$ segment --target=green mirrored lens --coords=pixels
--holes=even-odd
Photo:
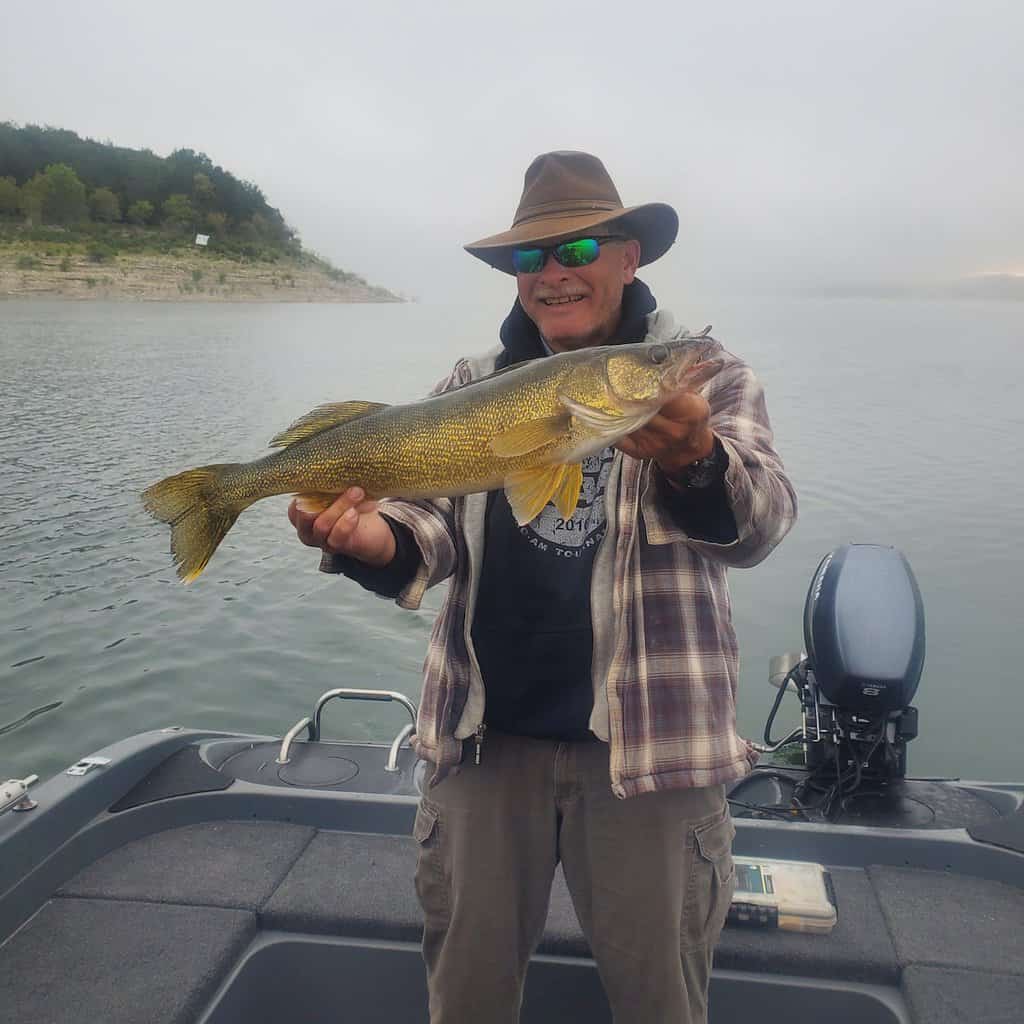
[[[542,269],[545,258],[545,251],[539,248],[527,249],[517,249],[512,250],[512,260],[515,273],[536,273]]]
[[[599,255],[599,242],[593,238],[583,238],[564,243],[555,248],[554,253],[556,260],[565,267],[578,267],[587,265],[595,261]]]

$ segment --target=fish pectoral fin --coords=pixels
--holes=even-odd
[[[338,495],[333,493],[315,492],[295,493],[296,508],[305,513],[318,515],[325,510],[337,499]]]
[[[601,409],[578,402],[564,395],[560,395],[559,399],[576,420],[590,432],[599,437],[616,440],[640,428],[652,418],[656,410],[647,411],[637,414],[627,414]]]
[[[518,525],[522,526],[533,520],[550,501],[554,500],[561,515],[567,519],[575,509],[582,484],[582,466],[578,464],[554,464],[511,473],[506,479],[504,486],[506,495]]]
[[[330,403],[319,406],[292,423],[288,428],[274,436],[269,443],[268,447],[286,447],[342,424],[387,407],[387,404],[364,401],[349,401],[340,403]]]
[[[492,438],[490,442],[491,450],[501,458],[511,458],[532,452],[563,437],[570,425],[571,416],[567,413],[533,420],[520,424]]]

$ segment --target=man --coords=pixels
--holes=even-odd
[[[323,549],[322,570],[342,573],[412,609],[428,587],[448,578],[449,590],[429,643],[415,747],[435,768],[414,825],[420,851],[416,882],[425,917],[424,944],[432,1024],[516,1022],[527,963],[543,929],[554,870],[560,864],[618,1024],[704,1021],[711,957],[732,896],[732,828],[723,785],[749,772],[753,750],[734,732],[738,659],[726,581],[726,567],[756,565],[782,539],[796,517],[796,499],[775,451],[761,388],[745,363],[725,352],[722,370],[701,390],[672,398],[647,425],[584,464],[584,485],[575,514],[566,520],[550,504],[527,526],[518,527],[502,491],[434,501],[370,503],[355,487],[317,517],[289,510],[302,543]],[[519,295],[500,331],[501,347],[482,358],[461,360],[441,391],[514,363],[590,346],[683,335],[634,273],[669,249],[679,227],[675,211],[661,203],[625,208],[601,161],[580,152],[542,154],[530,165],[512,229],[466,246],[472,255],[516,277]]]

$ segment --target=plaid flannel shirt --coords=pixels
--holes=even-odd
[[[594,647],[592,732],[610,744],[610,784],[616,796],[627,797],[666,788],[717,785],[745,776],[757,759],[753,747],[736,733],[735,715],[739,661],[726,576],[727,568],[756,566],[781,541],[797,517],[796,497],[773,445],[763,391],[749,366],[726,351],[724,368],[702,389],[711,409],[710,425],[729,456],[725,482],[738,533],[733,543],[719,544],[691,538],[679,527],[660,498],[656,465],[616,452],[606,491],[607,532],[595,558],[591,588]],[[462,741],[474,734],[484,718],[485,692],[470,637],[483,553],[486,493],[450,499],[381,502],[380,512],[411,529],[422,559],[415,575],[395,600],[402,608],[416,609],[428,587],[449,580],[448,592],[430,637],[414,747],[421,757],[436,764],[435,781],[462,758]],[[480,359],[462,359],[435,394],[492,372],[499,347]],[[647,341],[677,337],[685,333],[664,310],[649,315]]]

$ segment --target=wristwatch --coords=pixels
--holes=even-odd
[[[687,465],[675,479],[678,486],[686,488],[701,489],[706,488],[722,476],[728,463],[728,457],[720,441],[716,437],[712,452],[707,456]]]

